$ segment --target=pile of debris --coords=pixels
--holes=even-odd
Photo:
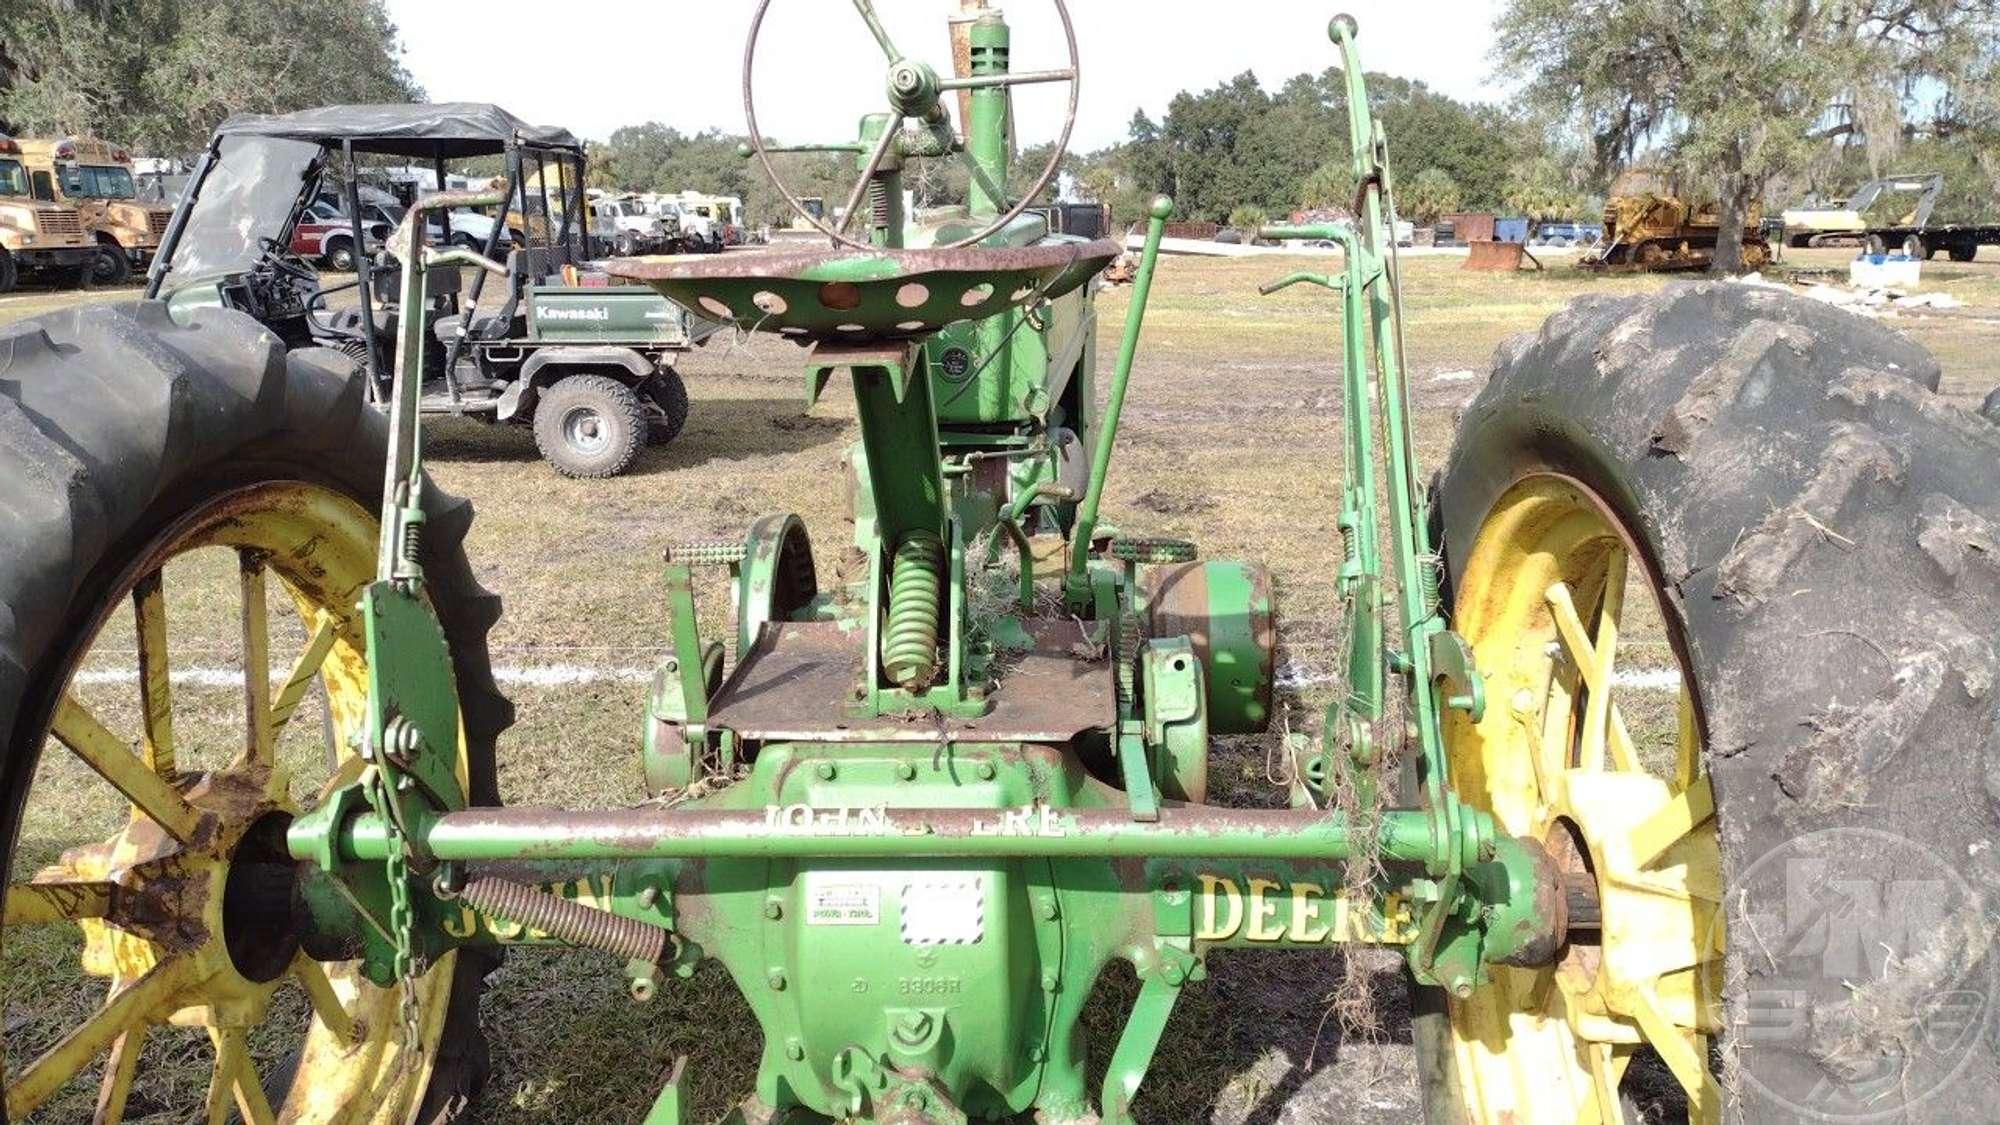
[[[1810,284],[1792,284],[1765,278],[1761,273],[1753,272],[1730,280],[1738,284],[1783,290],[1844,308],[1859,315],[1875,318],[1893,318],[1929,310],[1952,310],[1966,307],[1966,302],[1944,291],[1912,292],[1901,288],[1840,285],[1818,282]]]

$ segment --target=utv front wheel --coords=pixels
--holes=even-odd
[[[2000,728],[1992,622],[2000,612],[2000,497],[1992,487],[2000,430],[1935,396],[1936,362],[1892,331],[1815,302],[1731,285],[1680,285],[1651,298],[1580,300],[1501,354],[1492,380],[1467,412],[1440,491],[1456,627],[1471,645],[1492,701],[1478,724],[1456,715],[1447,732],[1452,787],[1510,832],[1539,838],[1590,900],[1552,968],[1496,970],[1492,982],[1418,1022],[1432,1121],[1620,1121],[1635,1106],[1650,1120],[1963,1120],[1968,1107],[2000,1105],[2000,1060],[1990,1048],[1996,997],[1995,923],[2000,894]]]
[[[352,740],[366,720],[368,665],[356,596],[373,577],[386,424],[339,357],[317,349],[287,355],[262,327],[235,313],[201,312],[184,328],[150,305],[89,308],[16,326],[0,338],[12,362],[0,401],[0,787],[0,877],[7,879],[0,975],[9,985],[0,1073],[7,1121],[122,1120],[127,1109],[166,1119],[222,1121],[234,1106],[247,1121],[444,1123],[476,1097],[487,1066],[476,1001],[490,957],[472,951],[444,957],[410,983],[416,1040],[405,1029],[402,988],[376,988],[352,962],[306,952],[342,935],[305,935],[293,906],[296,870],[283,845],[284,825],[363,767]],[[474,803],[493,803],[493,742],[512,714],[493,686],[485,644],[498,601],[476,584],[461,548],[472,515],[466,502],[425,489],[427,589],[446,635],[462,711],[462,770]]]
[[[533,424],[537,445],[545,459],[562,475],[574,478],[605,479],[623,474],[637,459],[645,443],[649,425],[648,414],[634,389],[612,378],[593,374],[569,375],[541,392],[536,403]]]

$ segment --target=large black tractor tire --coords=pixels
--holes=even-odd
[[[673,367],[663,367],[644,387],[649,400],[660,408],[661,415],[651,420],[650,439],[654,444],[666,444],[678,437],[684,427],[690,412],[690,402],[683,377]]]
[[[1729,284],[1697,283],[1635,298],[1584,297],[1499,351],[1491,380],[1464,414],[1441,489],[1445,546],[1455,586],[1484,519],[1515,481],[1545,473],[1582,483],[1626,533],[1659,591],[1660,610],[1693,690],[1715,801],[1727,935],[1719,1051],[1724,1116],[1735,1121],[1856,1118],[1931,1121],[1987,1120],[2000,1103],[2000,986],[2000,665],[1993,626],[2000,610],[2000,429],[1939,397],[1936,360],[1892,330],[1807,299]],[[1429,1050],[1425,1068],[1435,1090],[1451,1091],[1452,1056]],[[1434,1101],[1433,1120],[1463,1119]]]
[[[245,488],[275,482],[302,482],[340,493],[370,512],[379,509],[388,438],[386,416],[367,406],[362,380],[338,353],[314,348],[289,354],[256,322],[233,312],[201,311],[189,327],[172,324],[162,303],[83,307],[15,325],[0,333],[6,376],[0,385],[0,632],[0,877],[14,852],[29,784],[73,662],[145,547],[190,514]],[[470,502],[427,486],[422,500],[429,517],[423,548],[429,596],[447,635],[462,709],[473,803],[496,805],[494,742],[514,717],[491,672],[487,635],[500,613],[499,598],[479,585],[463,548],[473,515]],[[416,1123],[466,1122],[486,1077],[489,1050],[478,1025],[479,991],[498,958],[469,951],[459,956],[436,1058]]]
[[[606,479],[622,475],[637,460],[645,445],[649,429],[649,414],[633,388],[607,375],[577,374],[566,376],[539,393],[532,422],[537,445],[544,458],[563,476],[582,479]]]
[[[1949,259],[1955,263],[1969,263],[1976,260],[1979,248],[1978,243],[1967,241],[1957,241],[1949,244],[1947,248]]]
[[[129,280],[132,270],[131,262],[123,248],[114,243],[101,243],[97,255],[92,264],[92,284],[96,286],[112,286],[123,285]]]
[[[18,285],[18,267],[11,254],[4,247],[0,247],[0,294],[10,293]]]

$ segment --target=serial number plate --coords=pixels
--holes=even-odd
[[[881,890],[878,884],[866,882],[809,880],[806,893],[806,921],[808,925],[875,925],[881,921]]]

